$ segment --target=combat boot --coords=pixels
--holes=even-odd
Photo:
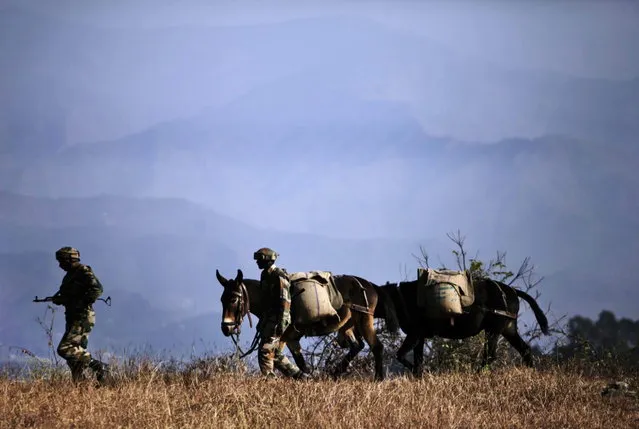
[[[105,379],[108,372],[108,365],[96,359],[92,359],[89,364],[89,368],[93,370],[96,376],[97,382],[103,383]]]
[[[266,373],[263,373],[263,380],[268,382],[269,381],[274,380],[278,378],[277,375],[272,371],[270,371]]]
[[[296,380],[300,380],[304,381],[305,380],[309,380],[313,378],[308,374],[302,371],[300,371],[298,372],[291,377]]]
[[[85,366],[82,362],[72,361],[67,361],[67,365],[69,366],[71,373],[72,377],[72,381],[76,384],[81,381],[85,380],[84,372]]]

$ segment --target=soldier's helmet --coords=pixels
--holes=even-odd
[[[255,252],[253,256],[255,261],[275,261],[279,255],[273,250],[269,248],[261,248]]]
[[[80,260],[80,252],[76,248],[65,246],[56,251],[55,256],[56,256],[56,260],[61,261],[69,261],[71,262]]]

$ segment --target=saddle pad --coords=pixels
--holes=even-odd
[[[321,283],[326,284],[330,283],[331,277],[332,277],[332,273],[328,271],[311,271],[307,272],[297,272],[289,274],[289,279],[290,283],[305,279],[313,279],[318,281]]]

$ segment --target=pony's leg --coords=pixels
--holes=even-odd
[[[534,367],[533,361],[532,350],[530,346],[522,339],[517,330],[516,323],[512,322],[508,327],[502,334],[506,339],[519,353],[521,355],[524,362],[528,367]]]
[[[356,336],[353,329],[351,327],[345,331],[342,331],[342,333],[349,345],[349,351],[335,369],[333,373],[333,377],[335,378],[344,373],[348,368],[351,362],[361,351],[364,347],[364,343],[361,337]]]
[[[406,359],[406,355],[409,351],[414,349],[419,341],[420,336],[412,332],[408,333],[402,344],[398,350],[396,356],[397,360],[409,370],[414,370],[414,365],[410,361]]]
[[[420,378],[423,374],[424,349],[424,345],[425,339],[424,337],[419,337],[413,349],[413,375]]]
[[[489,367],[494,361],[496,357],[496,351],[499,334],[494,332],[485,331],[485,340],[484,344],[482,361],[479,370]]]
[[[361,314],[361,317],[359,325],[359,330],[373,353],[375,364],[375,381],[382,381],[385,377],[385,373],[383,363],[383,344],[379,340],[375,331],[373,315],[367,314]]]
[[[303,356],[301,347],[299,339],[293,338],[286,343],[289,350],[290,351],[295,363],[301,371],[305,373],[310,374],[311,372]]]

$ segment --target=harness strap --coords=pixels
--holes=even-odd
[[[345,305],[355,311],[356,311],[367,314],[373,315],[374,313],[370,311],[371,310],[367,307],[366,307],[351,303],[346,303]]]
[[[366,289],[356,277],[352,276],[350,276],[355,282],[359,287],[363,294],[364,299],[365,303],[365,307],[360,306],[356,304],[351,304],[351,308],[357,311],[358,311],[369,314],[374,314],[370,312],[369,304],[366,292]]]
[[[501,293],[504,306],[505,309],[508,309],[506,294],[504,290],[500,284],[498,282],[491,279],[491,280],[498,288]]]
[[[501,310],[491,309],[487,309],[490,311],[495,314],[507,317],[515,320],[517,319],[517,315],[513,313],[507,311]]]
[[[247,315],[249,321],[249,325],[252,329],[253,325],[250,310],[250,301],[248,291],[245,284],[242,281],[242,295],[243,295],[242,299],[243,303],[242,307],[246,306],[245,310],[245,314]]]
[[[504,306],[505,310],[491,309],[487,309],[492,313],[503,316],[513,319],[517,320],[517,314],[507,311],[508,307],[506,294],[501,284],[493,279],[488,279],[496,285],[501,293]]]

